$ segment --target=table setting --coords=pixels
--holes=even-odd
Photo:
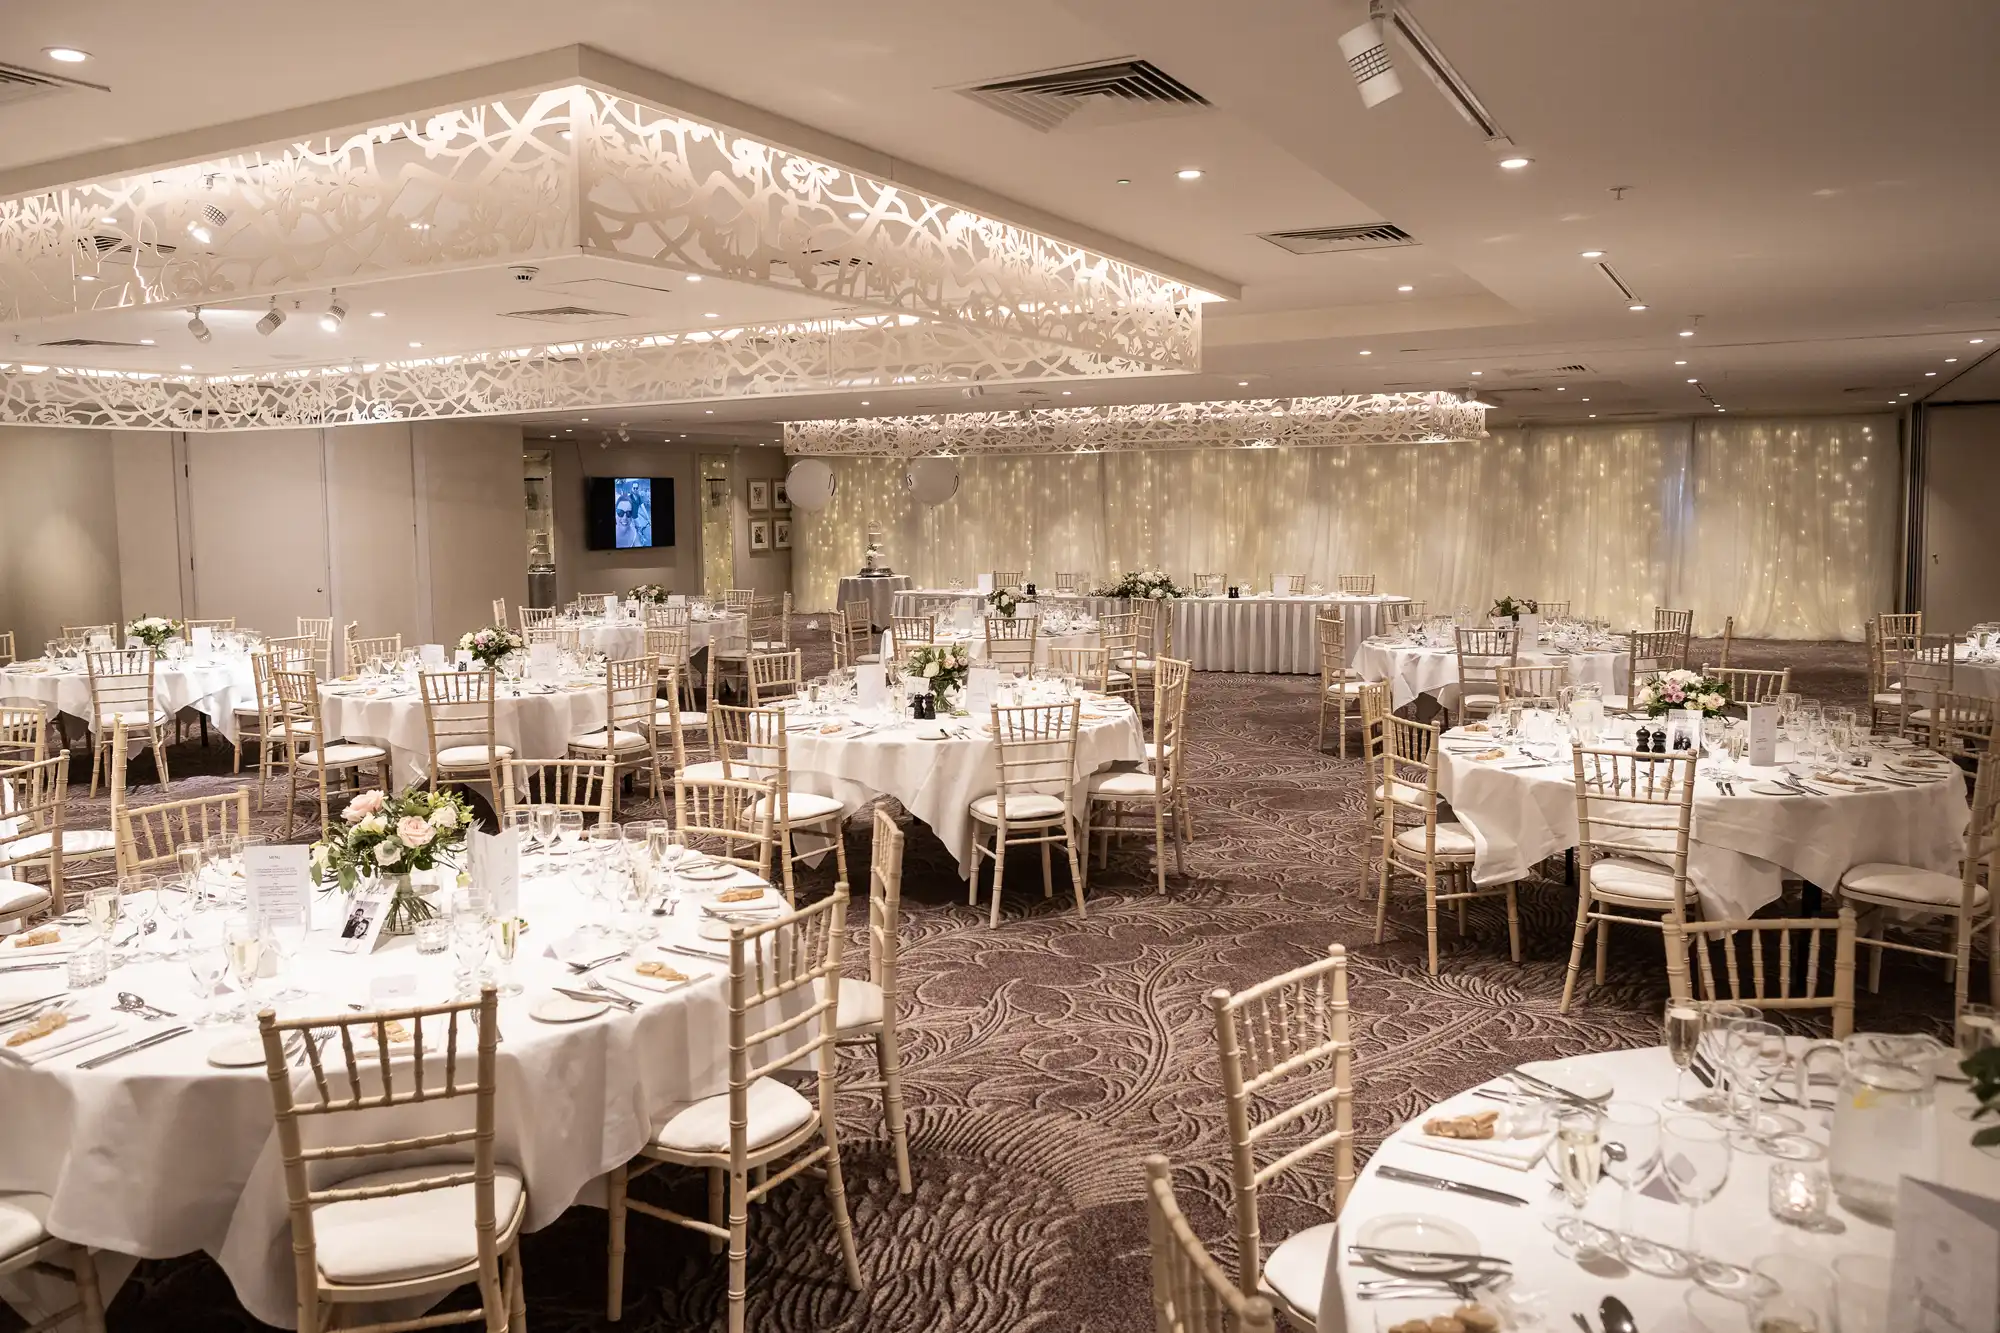
[[[1956,1051],[1929,1037],[1858,1033],[1837,1042],[1789,1036],[1752,1004],[1666,1000],[1661,1016],[1666,1045],[1526,1063],[1433,1105],[1390,1134],[1363,1168],[1329,1237],[1318,1328],[1431,1333],[1447,1318],[1460,1330],[1527,1329],[1597,1333],[1887,1333],[1901,1176],[1990,1193],[2000,1185],[2000,1151],[1973,1145],[1975,1096],[1959,1065],[1994,1043],[1991,1023],[1960,1024]]]
[[[261,646],[261,639],[253,633],[232,631],[217,633],[204,648],[190,645],[177,638],[167,640],[155,653],[154,682],[156,704],[171,716],[191,707],[207,718],[226,741],[236,739],[236,708],[255,709],[256,700],[250,655]],[[90,679],[82,648],[51,641],[42,657],[18,661],[0,669],[0,697],[31,699],[50,710],[88,722],[91,715]]]
[[[1991,700],[2000,700],[2000,623],[1984,622],[1974,626],[1955,648],[1953,674],[1954,687],[1957,692]]]
[[[1368,681],[1390,681],[1392,706],[1401,709],[1421,695],[1431,695],[1448,708],[1456,704],[1458,693],[1457,627],[1474,623],[1465,612],[1456,617],[1436,616],[1404,625],[1395,634],[1373,637],[1356,644],[1353,666]],[[1594,684],[1605,696],[1628,694],[1627,642],[1609,633],[1603,621],[1550,620],[1531,639],[1525,635],[1515,663],[1521,666],[1566,666],[1571,685]]]

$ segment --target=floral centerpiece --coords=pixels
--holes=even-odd
[[[433,915],[436,909],[410,885],[410,875],[450,863],[462,849],[474,817],[468,803],[454,791],[413,788],[393,797],[376,788],[359,793],[343,809],[341,819],[312,849],[312,864],[322,878],[332,876],[342,892],[352,893],[364,878],[387,878],[394,885],[384,929],[402,934]]]
[[[1012,588],[997,588],[983,599],[999,615],[1010,618],[1014,616],[1021,600],[1019,593]]]
[[[915,646],[903,657],[903,671],[905,675],[929,680],[933,690],[940,699],[960,691],[964,687],[971,662],[970,644],[956,643],[942,643]]]
[[[1504,595],[1495,602],[1489,615],[1518,621],[1524,615],[1539,615],[1539,603],[1534,599],[1520,598],[1510,595]]]
[[[1117,582],[1099,590],[1095,595],[1103,597],[1154,600],[1180,598],[1187,595],[1163,570],[1154,569],[1143,571],[1126,571]]]
[[[467,633],[458,641],[457,649],[470,652],[473,657],[488,669],[495,668],[507,655],[525,650],[525,641],[519,633],[504,625],[496,625],[481,628]]]
[[[1652,716],[1660,716],[1671,710],[1698,710],[1706,716],[1718,715],[1728,706],[1730,699],[1726,683],[1693,671],[1683,669],[1654,674],[1639,685],[1633,699],[1634,706]]]
[[[644,604],[660,605],[667,602],[669,594],[665,586],[655,583],[644,583],[628,589],[625,595],[627,600],[634,600]]]
[[[2000,1114],[2000,1047],[1986,1047],[1976,1052],[1960,1064],[1960,1069],[1969,1081],[1972,1094],[1977,1104],[1970,1113],[1970,1118],[1976,1120]],[[1972,1139],[1973,1146],[1983,1148],[2000,1147],[2000,1125],[1989,1125],[1977,1130]]]
[[[162,649],[168,640],[177,637],[186,638],[184,622],[171,618],[154,616],[141,616],[125,626],[125,633],[156,652]]]

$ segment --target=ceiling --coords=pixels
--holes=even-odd
[[[1888,408],[1949,386],[2000,338],[2000,169],[1992,54],[2000,49],[2000,8],[1982,0],[1932,0],[1885,14],[1874,0],[1748,5],[1736,1],[1408,0],[1414,13],[1532,166],[1511,173],[1393,42],[1404,93],[1366,110],[1340,63],[1335,38],[1365,15],[1360,0],[1275,0],[1223,9],[1205,0],[1020,0],[1006,7],[944,0],[860,0],[841,6],[770,0],[754,8],[687,3],[354,0],[334,25],[299,7],[267,6],[258,20],[115,0],[73,0],[9,13],[0,59],[109,86],[0,107],[0,179],[63,179],[55,163],[580,42],[974,187],[1087,233],[1223,278],[1241,298],[1207,306],[1201,374],[994,392],[979,407],[1477,387],[1503,421]],[[499,346],[537,336],[502,318],[514,294],[493,270],[342,291],[353,311],[338,336],[318,330],[316,295],[269,341],[236,329],[257,311],[212,320],[216,340],[180,363],[270,366],[294,344],[336,340],[355,358],[439,336]],[[970,83],[1128,55],[1146,58],[1208,99],[1209,110],[1042,134],[952,91]],[[635,317],[654,328],[697,328],[706,310],[732,321],[796,317],[800,298],[751,287],[690,303],[677,277]],[[966,407],[954,392],[914,387],[787,399],[785,416],[869,415]],[[1299,257],[1258,238],[1268,231],[1383,221],[1401,226],[1418,245]],[[725,428],[766,439],[775,406],[763,399],[627,412],[653,430]],[[183,338],[184,313],[79,317],[23,331],[23,337],[76,336]],[[1597,248],[1648,310],[1635,313],[1584,251]],[[56,44],[90,51],[84,65],[54,66],[41,51]],[[589,281],[566,261],[542,280]],[[536,419],[559,431],[581,426],[573,413]]]

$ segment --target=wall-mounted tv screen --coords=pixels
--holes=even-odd
[[[674,546],[674,483],[672,478],[592,477],[587,479],[586,513],[587,545],[592,550],[634,549]]]

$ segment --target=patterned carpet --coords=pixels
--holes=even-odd
[[[1311,678],[1197,675],[1188,716],[1195,842],[1165,898],[1153,894],[1150,847],[1133,841],[1092,884],[1087,922],[1037,896],[1011,896],[999,930],[970,908],[943,847],[920,826],[910,826],[904,924],[905,1054],[915,1195],[898,1196],[873,1099],[853,1098],[843,1154],[866,1288],[857,1294],[841,1283],[830,1221],[817,1185],[790,1185],[752,1218],[749,1327],[759,1330],[1138,1333],[1151,1328],[1140,1160],[1165,1151],[1196,1228],[1231,1266],[1223,1118],[1207,993],[1246,985],[1307,960],[1336,940],[1349,946],[1359,1045],[1356,1119],[1368,1147],[1429,1102],[1526,1059],[1655,1042],[1664,980],[1657,949],[1633,930],[1614,934],[1614,984],[1557,1014],[1575,897],[1554,878],[1523,887],[1525,964],[1511,965],[1497,905],[1479,903],[1463,939],[1447,928],[1440,977],[1425,976],[1420,889],[1392,900],[1388,941],[1372,944],[1373,893],[1357,886],[1357,856],[1366,834],[1362,766],[1314,752],[1314,682]],[[623,1328],[655,1333],[719,1326],[726,1264],[686,1233],[635,1217]],[[604,1216],[579,1208],[525,1242],[529,1322],[540,1333],[603,1328]],[[190,1257],[144,1264],[118,1295],[109,1322],[118,1331],[254,1328],[212,1262]],[[1864,703],[1861,650],[1855,645],[1741,644],[1741,665],[1792,663],[1800,689],[1829,701]],[[1936,974],[1890,963],[1881,996],[1861,995],[1860,1026],[1939,1028],[1949,993]],[[1265,1191],[1264,1233],[1273,1238],[1325,1218],[1330,1178],[1305,1168]],[[227,784],[227,751],[175,753],[176,794]],[[866,824],[850,825],[850,856],[866,864]]]

